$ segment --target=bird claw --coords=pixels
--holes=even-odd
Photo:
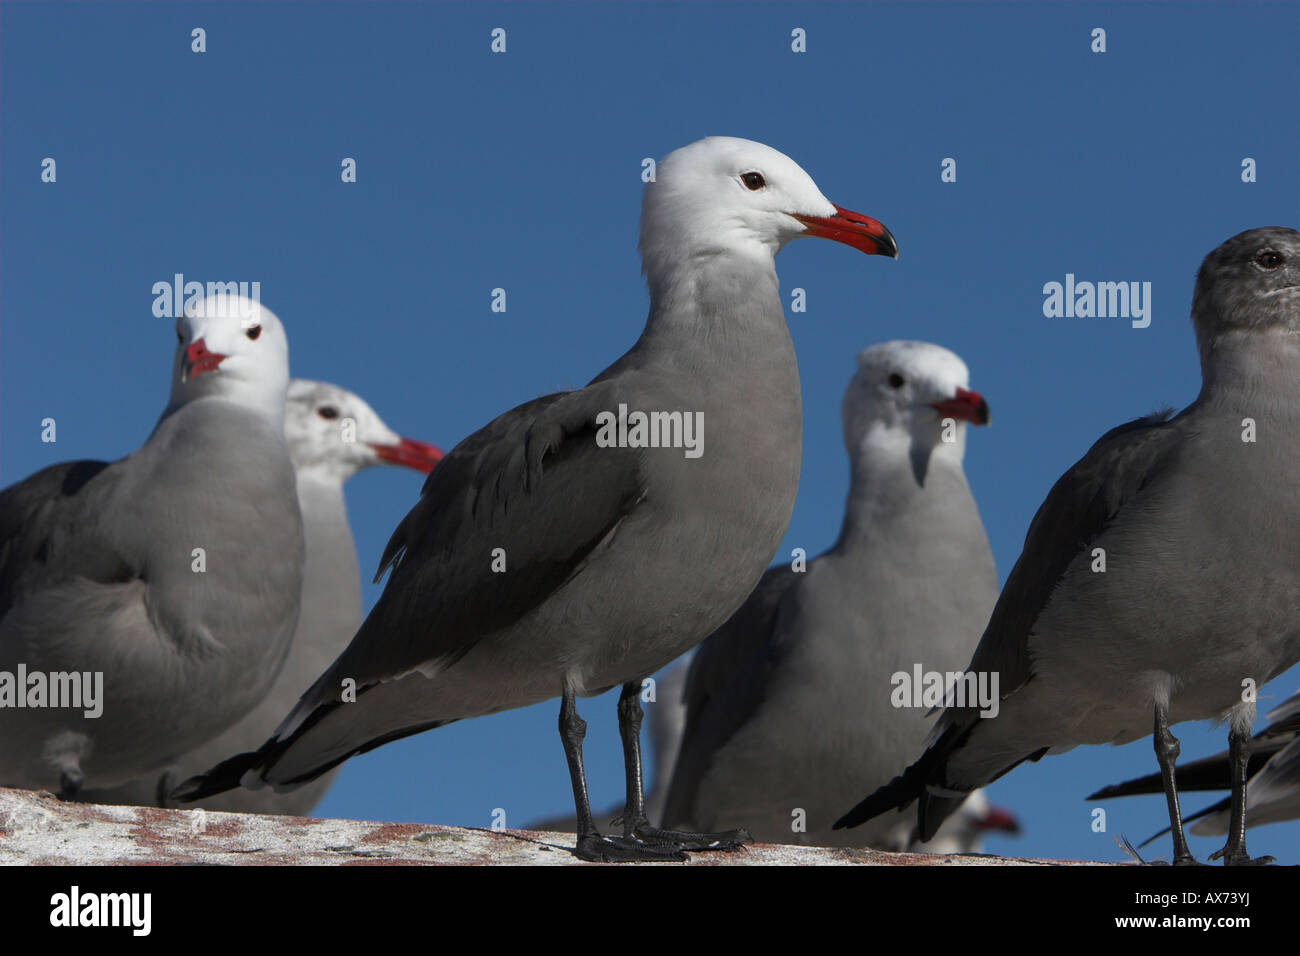
[[[1265,856],[1254,858],[1250,857],[1244,850],[1230,853],[1229,846],[1225,847],[1210,855],[1209,860],[1213,861],[1223,859],[1225,866],[1257,866],[1270,865],[1275,862],[1275,858],[1271,856]]]
[[[62,772],[60,780],[60,790],[57,795],[60,800],[66,802],[76,802],[77,796],[84,785],[84,776],[79,769],[67,769]]]
[[[733,852],[743,849],[745,844],[753,842],[754,838],[744,828],[712,833],[702,833],[662,829],[647,825],[635,829],[634,833],[637,838],[648,843],[675,846],[683,850]]]
[[[627,862],[685,862],[690,858],[681,849],[671,845],[658,845],[624,837],[607,837],[596,833],[579,837],[573,853],[580,859],[590,862],[608,863]]]

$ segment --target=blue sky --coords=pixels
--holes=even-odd
[[[847,479],[838,408],[858,349],[891,338],[929,339],[962,354],[995,422],[970,436],[966,465],[1003,577],[1015,562],[1029,520],[1053,482],[1105,429],[1162,405],[1184,406],[1200,382],[1188,307],[1199,260],[1225,238],[1255,225],[1300,225],[1300,7],[1296,3],[920,4],[35,4],[4,2],[0,14],[0,481],[6,486],[57,460],[122,457],[145,439],[165,402],[174,337],[170,321],[152,316],[152,283],[172,278],[261,281],[262,300],[286,322],[294,374],[336,382],[362,394],[396,430],[449,447],[511,406],[561,387],[582,385],[634,342],[647,303],[636,250],[641,162],[711,133],[763,140],[799,161],[832,201],[880,219],[896,234],[903,255],[894,263],[828,243],[796,242],[777,258],[783,293],[805,288],[808,311],[789,315],[803,379],[805,428],[800,496],[782,553],[824,550],[837,535]],[[452,725],[348,762],[320,814],[486,826],[500,807],[513,827],[572,807],[553,703]],[[1020,814],[1024,837],[988,842],[992,852],[1114,860],[1116,832],[1141,840],[1166,822],[1160,797],[1107,803],[1108,833],[1093,833],[1086,794],[1102,784],[1155,770],[1149,739],[1124,748],[1084,748],[1019,769],[993,786],[992,797]],[[1042,286],[1070,274],[1081,280],[1151,282],[1152,324],[1139,330],[1123,319],[1045,318]],[[373,569],[390,532],[418,495],[419,477],[386,469],[357,477],[348,498],[363,569]],[[612,696],[582,703],[593,804],[615,804],[623,779]],[[1250,850],[1300,860],[1300,823],[1252,830]],[[1178,727],[1185,759],[1226,747],[1224,730],[1189,723]],[[1265,689],[1267,708],[1300,686],[1295,670]],[[58,443],[39,441],[40,420],[58,421]],[[339,181],[343,157],[357,159],[357,183]],[[191,53],[191,28],[205,28],[207,53]],[[42,158],[57,160],[57,183],[41,183]],[[956,159],[957,182],[940,182],[942,159]],[[489,51],[494,27],[506,29],[506,53]],[[490,311],[495,287],[507,289],[507,312]],[[1095,27],[1106,29],[1106,53],[1090,52]],[[805,29],[807,53],[791,51],[793,28]],[[1243,158],[1256,160],[1257,182],[1242,182]],[[1221,842],[1192,838],[1202,858]]]

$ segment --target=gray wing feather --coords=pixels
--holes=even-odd
[[[1057,481],[1030,524],[1021,556],[1010,573],[970,665],[970,670],[1000,673],[1000,691],[1004,698],[1033,677],[1028,645],[1034,625],[1072,562],[1098,538],[1126,505],[1146,488],[1153,476],[1164,471],[1171,457],[1177,453],[1182,437],[1170,421],[1167,409],[1107,431],[1086,454]]]
[[[86,460],[55,464],[0,492],[0,619],[25,598],[48,587],[77,577],[100,583],[121,583],[139,575],[139,568],[99,536],[88,542],[87,535],[95,535],[94,504],[104,498],[118,478],[117,464]]]
[[[1271,809],[1276,813],[1285,808],[1286,816],[1273,819],[1290,819],[1300,816],[1300,737],[1296,737],[1273,756],[1257,775],[1251,777],[1248,784],[1250,804],[1253,809],[1276,803]]]
[[[1300,732],[1300,693],[1296,693],[1266,715],[1266,719],[1270,722],[1269,726],[1257,736],[1293,735]]]
[[[384,594],[332,670],[355,677],[359,684],[383,680],[431,664],[450,666],[483,636],[517,621],[580,571],[590,553],[608,536],[646,494],[637,450],[596,446],[595,414],[611,405],[602,388],[591,388],[546,396],[512,409],[460,443],[429,475],[417,504],[396,528],[381,561],[380,573],[392,569]],[[492,572],[493,551],[504,549],[507,572]]]
[[[1186,436],[1166,409],[1111,429],[1056,482],[1030,524],[1022,553],[1010,574],[967,670],[998,673],[1003,700],[1034,677],[1028,642],[1036,623],[1072,562],[1160,475],[1167,473]],[[926,791],[927,785],[949,786],[945,769],[949,755],[962,747],[968,734],[979,724],[978,708],[950,708],[943,712],[927,751],[901,775],[868,796],[837,822],[836,827],[856,825],[920,797],[918,820],[920,840],[930,840],[944,819],[959,807],[965,797],[941,796]],[[995,779],[1022,761],[1003,767]],[[1021,759],[1037,759],[1042,752]]]
[[[682,742],[665,804],[664,825],[672,827],[690,820],[696,787],[712,762],[714,755],[749,719],[763,701],[766,678],[781,658],[780,621],[794,594],[799,575],[786,565],[770,568],[742,607],[698,648],[692,661],[683,693],[687,713]]]

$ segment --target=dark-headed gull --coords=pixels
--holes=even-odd
[[[968,670],[999,677],[1001,701],[995,717],[974,705],[945,710],[925,753],[902,774],[851,809],[836,826],[854,826],[916,800],[921,838],[927,839],[968,793],[1027,761],[1078,744],[1127,743],[1152,732],[1169,811],[1176,864],[1194,863],[1183,832],[1173,768],[1180,747],[1169,725],[1188,719],[1226,719],[1233,766],[1231,820],[1227,845],[1215,855],[1229,864],[1251,863],[1245,844],[1246,769],[1256,689],[1300,660],[1300,502],[1295,477],[1300,447],[1300,232],[1279,226],[1241,232],[1212,251],[1200,267],[1191,308],[1204,381],[1198,398],[1178,415],[1156,414],[1107,432],[1056,484],[1032,521],[1021,557],[1012,571]]]

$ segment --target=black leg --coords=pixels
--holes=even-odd
[[[623,746],[627,792],[627,802],[622,821],[626,837],[685,850],[712,850],[735,851],[754,838],[743,829],[714,833],[698,833],[660,829],[649,824],[644,805],[642,765],[640,747],[640,732],[643,716],[640,700],[640,683],[633,681],[623,685],[618,705],[619,729]]]
[[[1167,707],[1157,702],[1155,707],[1154,748],[1160,767],[1164,789],[1167,800],[1174,850],[1173,865],[1196,865],[1197,862],[1190,852],[1185,837],[1175,780],[1175,762],[1180,753],[1180,743],[1169,730]]]
[[[170,799],[170,794],[179,782],[176,778],[175,768],[169,768],[160,775],[156,787],[155,797],[158,808],[169,809],[175,806]]]
[[[640,685],[636,682],[627,682],[622,687],[617,709],[620,735],[624,753],[626,788],[626,806],[622,819],[625,836],[631,838],[639,827],[647,821],[644,806],[643,781],[640,736],[643,714],[640,704]]]
[[[583,763],[582,746],[587,727],[586,722],[577,714],[575,696],[566,688],[562,697],[562,705],[559,717],[559,729],[570,773],[577,817],[577,833],[580,842],[583,837],[598,834],[592,818]]]
[[[1234,721],[1229,737],[1229,756],[1231,775],[1230,823],[1227,843],[1222,849],[1211,855],[1210,860],[1223,859],[1226,866],[1267,864],[1273,862],[1273,857],[1250,858],[1246,849],[1246,830],[1245,809],[1247,790],[1247,771],[1250,755],[1248,744],[1250,739],[1249,733],[1244,730],[1239,732]]]
[[[559,729],[569,769],[574,796],[577,821],[577,842],[574,853],[580,858],[592,862],[613,862],[687,860],[686,854],[675,848],[649,846],[635,840],[606,838],[599,833],[592,818],[583,762],[582,747],[587,725],[577,713],[575,695],[567,685],[563,691],[559,722]]]
[[[84,784],[84,776],[79,769],[65,769],[61,774],[59,798],[64,801],[70,802],[75,801]]]

